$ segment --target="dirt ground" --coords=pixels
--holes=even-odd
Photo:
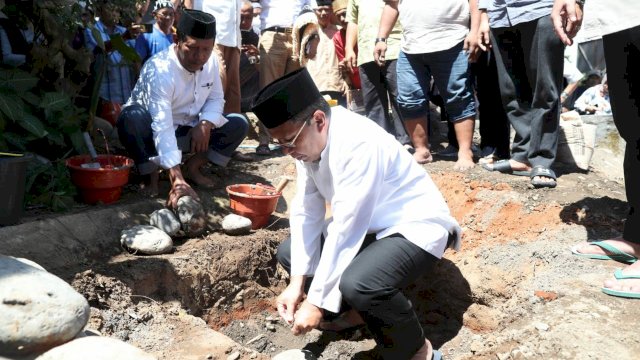
[[[451,171],[453,163],[436,158],[436,162],[424,166],[442,191],[454,216],[464,229],[462,247],[459,252],[448,250],[434,273],[424,275],[407,290],[429,340],[449,359],[530,359],[544,357],[555,359],[636,359],[640,349],[636,326],[640,308],[634,301],[607,296],[600,291],[601,283],[623,264],[582,259],[571,255],[569,249],[575,243],[620,234],[626,211],[623,186],[597,173],[558,167],[559,178],[557,189],[531,189],[527,178],[490,173],[478,166],[465,173]],[[108,260],[96,259],[90,271],[64,274],[74,287],[88,299],[92,308],[90,327],[106,335],[120,338],[164,359],[181,358],[172,350],[170,334],[180,333],[189,338],[189,327],[177,320],[186,313],[200,317],[212,328],[237,342],[219,354],[203,353],[201,359],[266,358],[286,349],[307,348],[323,359],[371,358],[369,352],[375,345],[365,328],[341,334],[314,331],[302,337],[295,337],[277,315],[273,307],[275,297],[286,285],[286,274],[277,268],[274,256],[277,245],[288,235],[287,204],[282,198],[270,226],[245,236],[232,237],[222,234],[217,223],[229,210],[222,184],[266,182],[275,183],[284,175],[295,174],[292,159],[276,155],[250,163],[233,162],[226,170],[211,169],[222,186],[212,191],[198,190],[211,216],[212,230],[202,238],[177,240],[173,254],[142,257],[124,253]],[[126,189],[121,202],[138,201],[140,196],[132,187]]]

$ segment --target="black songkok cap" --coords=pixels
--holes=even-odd
[[[333,0],[316,0],[316,5],[319,6],[332,6],[332,4]]]
[[[301,68],[282,77],[269,84],[258,93],[254,99],[253,104],[252,111],[265,126],[270,129],[279,126],[292,118],[300,112],[322,97],[306,68]]]
[[[181,14],[179,23],[176,29],[185,35],[199,39],[213,39],[216,35],[216,21],[213,15],[202,11],[189,9],[184,9]]]

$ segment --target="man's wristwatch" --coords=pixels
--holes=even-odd
[[[575,3],[580,6],[581,10],[582,9],[584,8],[585,0],[575,0]]]
[[[387,39],[385,38],[376,38],[374,44],[377,44],[378,42],[382,42],[386,43]]]

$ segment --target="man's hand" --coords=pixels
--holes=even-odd
[[[357,71],[357,57],[356,53],[352,50],[350,49],[346,49],[345,52],[345,56],[342,62],[342,64],[348,68],[350,72]]]
[[[483,51],[487,51],[491,48],[490,31],[490,27],[488,15],[485,11],[481,11],[480,19],[480,23],[479,25],[477,34],[478,38],[478,45]]]
[[[242,51],[248,56],[257,56],[259,55],[259,51],[258,49],[255,45],[251,44],[245,44],[247,45],[242,45]]]
[[[208,121],[200,121],[200,123],[191,130],[191,152],[198,153],[206,152],[208,150],[211,131],[213,127],[212,123]]]
[[[322,310],[318,307],[306,301],[304,301],[298,310],[295,314],[295,318],[294,323],[292,329],[292,333],[297,336],[298,335],[303,335],[314,329],[318,327],[323,317]]]
[[[385,56],[387,48],[387,44],[382,41],[380,41],[375,44],[374,51],[374,59],[377,65],[381,66],[381,67],[385,65],[386,59],[385,61]]]
[[[481,49],[479,45],[479,37],[476,31],[470,31],[464,41],[463,50],[466,52],[469,62],[475,62],[479,56]]]
[[[304,279],[300,285],[300,283],[292,278],[291,282],[287,288],[277,297],[276,304],[279,315],[289,324],[293,324],[298,305],[304,300],[304,293],[303,289]]]
[[[553,23],[554,30],[563,43],[567,45],[573,45],[573,39],[579,30],[583,19],[583,15],[582,8],[576,4],[575,0],[555,0],[551,15],[551,19]]]
[[[176,209],[178,200],[184,196],[190,196],[196,200],[200,201],[199,197],[197,194],[186,181],[182,180],[177,180],[173,182],[166,204],[167,207],[171,209]]]

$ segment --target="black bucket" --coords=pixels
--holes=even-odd
[[[23,205],[25,189],[27,165],[31,157],[29,156],[12,156],[0,155],[0,189],[2,189],[2,195],[0,195],[0,226],[11,225],[17,223],[22,215],[23,211]]]

